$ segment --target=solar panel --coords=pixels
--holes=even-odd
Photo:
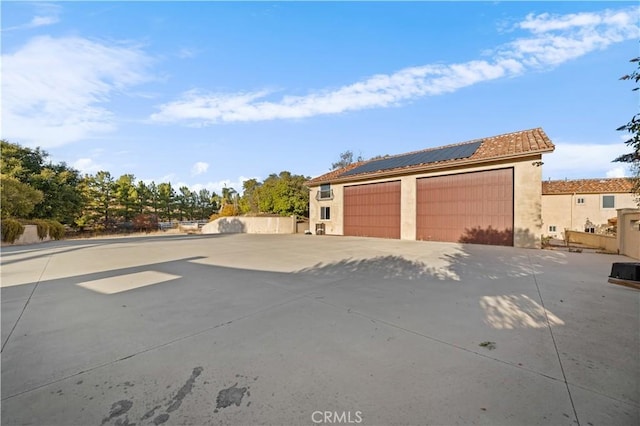
[[[468,158],[473,155],[483,142],[477,141],[475,142],[447,147],[407,154],[371,161],[346,172],[340,176],[347,176],[359,174],[406,167],[416,165],[425,164],[456,159]]]

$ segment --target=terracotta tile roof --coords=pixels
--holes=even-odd
[[[521,131],[434,148],[427,149],[410,153],[424,152],[467,144],[482,142],[477,150],[468,158],[446,160],[423,164],[414,165],[365,173],[351,174],[347,176],[342,175],[358,166],[368,162],[368,161],[352,164],[344,168],[332,171],[307,181],[310,186],[333,182],[359,180],[416,171],[423,171],[463,164],[474,164],[497,160],[522,157],[534,154],[540,154],[552,151],[556,148],[541,128]],[[406,155],[406,152],[398,155]]]
[[[633,192],[633,182],[625,178],[603,178],[599,179],[560,180],[554,181],[546,181],[542,182],[542,195],[561,194],[569,194],[578,193],[582,194],[593,193],[628,193]]]

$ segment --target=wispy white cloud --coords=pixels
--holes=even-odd
[[[204,173],[208,170],[209,166],[209,164],[205,162],[197,162],[192,166],[191,171],[191,176],[196,176]]]
[[[515,27],[519,30],[529,32],[529,36],[520,38],[494,49],[487,60],[473,60],[463,63],[447,65],[427,65],[402,69],[392,74],[381,74],[332,90],[322,90],[303,96],[284,95],[279,99],[274,99],[275,93],[270,90],[245,91],[238,93],[212,93],[202,90],[189,90],[178,99],[158,106],[158,111],[150,116],[152,121],[164,123],[178,123],[194,126],[204,126],[224,122],[240,122],[303,118],[373,108],[392,107],[418,98],[453,92],[465,87],[491,80],[517,76],[528,71],[551,68],[570,60],[619,42],[640,37],[639,8],[633,7],[617,11],[607,10],[597,13],[558,15],[545,14],[528,16]]]
[[[24,24],[2,29],[3,32],[19,30],[26,30],[51,25],[60,22],[60,14],[62,10],[62,6],[52,3],[34,3],[37,13],[29,22]]]
[[[2,137],[21,143],[50,147],[90,138],[98,134],[113,130],[116,126],[114,115],[106,106],[114,93],[120,92],[152,79],[148,70],[152,60],[137,46],[112,42],[106,43],[78,37],[56,38],[46,36],[34,38],[15,52],[2,55],[3,72],[2,85],[3,106],[2,111]]]
[[[629,172],[628,167],[620,166],[616,167],[615,167],[610,170],[606,172],[606,177],[609,178],[617,178],[630,176]]]
[[[546,179],[582,178],[589,177],[621,177],[630,175],[629,168],[624,164],[611,162],[617,157],[629,151],[629,147],[623,143],[601,144],[566,143],[557,140],[555,152],[544,155],[543,176]]]
[[[84,174],[92,174],[97,172],[101,170],[107,170],[104,166],[98,163],[94,160],[90,158],[81,158],[72,163],[72,167],[77,170]]]
[[[200,51],[199,49],[183,47],[178,51],[177,56],[182,59],[188,59],[193,58],[198,55]]]
[[[543,13],[538,15],[532,14],[527,15],[526,19],[517,25],[520,28],[536,33],[544,33],[552,31],[575,29],[576,28],[589,28],[601,25],[606,25],[616,27],[623,27],[637,24],[637,14],[631,13],[627,10],[616,11],[612,10],[606,10],[602,12],[589,12],[561,15],[554,15],[547,13]]]
[[[202,189],[206,189],[221,196],[223,188],[232,188],[242,195],[243,187],[243,182],[252,178],[243,176],[239,176],[236,180],[226,179],[221,180],[217,181],[212,181],[205,183],[200,183],[189,185],[190,190],[198,192]],[[260,181],[262,178],[257,177],[252,177]]]

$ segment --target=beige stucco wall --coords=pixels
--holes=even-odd
[[[14,245],[18,245],[31,244],[49,241],[52,239],[48,235],[44,239],[40,239],[37,233],[37,225],[24,225],[24,231],[22,235],[12,244]]]
[[[630,193],[607,193],[603,194],[572,194],[542,195],[542,206],[543,234],[562,239],[564,230],[584,231],[584,227],[588,218],[595,226],[606,226],[608,219],[617,218],[617,209],[624,208],[634,208],[637,206],[634,195]],[[602,195],[615,195],[615,208],[602,208]],[[584,198],[584,204],[577,204],[577,198]],[[549,226],[556,226],[556,232],[549,231]]]
[[[243,233],[260,234],[291,234],[296,233],[296,219],[294,215],[290,217],[222,217],[208,223],[202,227],[201,234]]]
[[[597,248],[612,253],[616,253],[618,250],[618,242],[616,236],[606,235],[603,234],[587,233],[579,231],[566,231],[566,237],[569,243],[578,243],[590,247]]]
[[[483,166],[468,167],[457,167],[443,170],[355,182],[332,184],[333,200],[317,200],[316,195],[321,186],[311,186],[310,191],[310,230],[315,233],[316,223],[324,223],[326,235],[343,235],[343,204],[344,186],[367,183],[376,183],[401,179],[401,239],[410,240],[416,240],[416,201],[417,179],[421,178],[504,168],[514,168],[514,246],[519,247],[539,247],[542,232],[541,199],[541,167],[535,164],[540,160],[541,155],[534,155],[518,161],[512,161],[494,162]],[[331,219],[327,221],[320,220],[320,206],[329,206],[331,211]]]
[[[619,253],[635,259],[640,259],[640,209],[621,209],[617,211],[618,223],[618,231],[617,238]]]

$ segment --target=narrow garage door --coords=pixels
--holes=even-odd
[[[513,169],[504,169],[417,179],[417,239],[425,240],[513,246]]]
[[[400,181],[380,183],[349,186],[344,187],[344,235],[353,236],[361,236],[400,239],[400,192],[401,185]]]

